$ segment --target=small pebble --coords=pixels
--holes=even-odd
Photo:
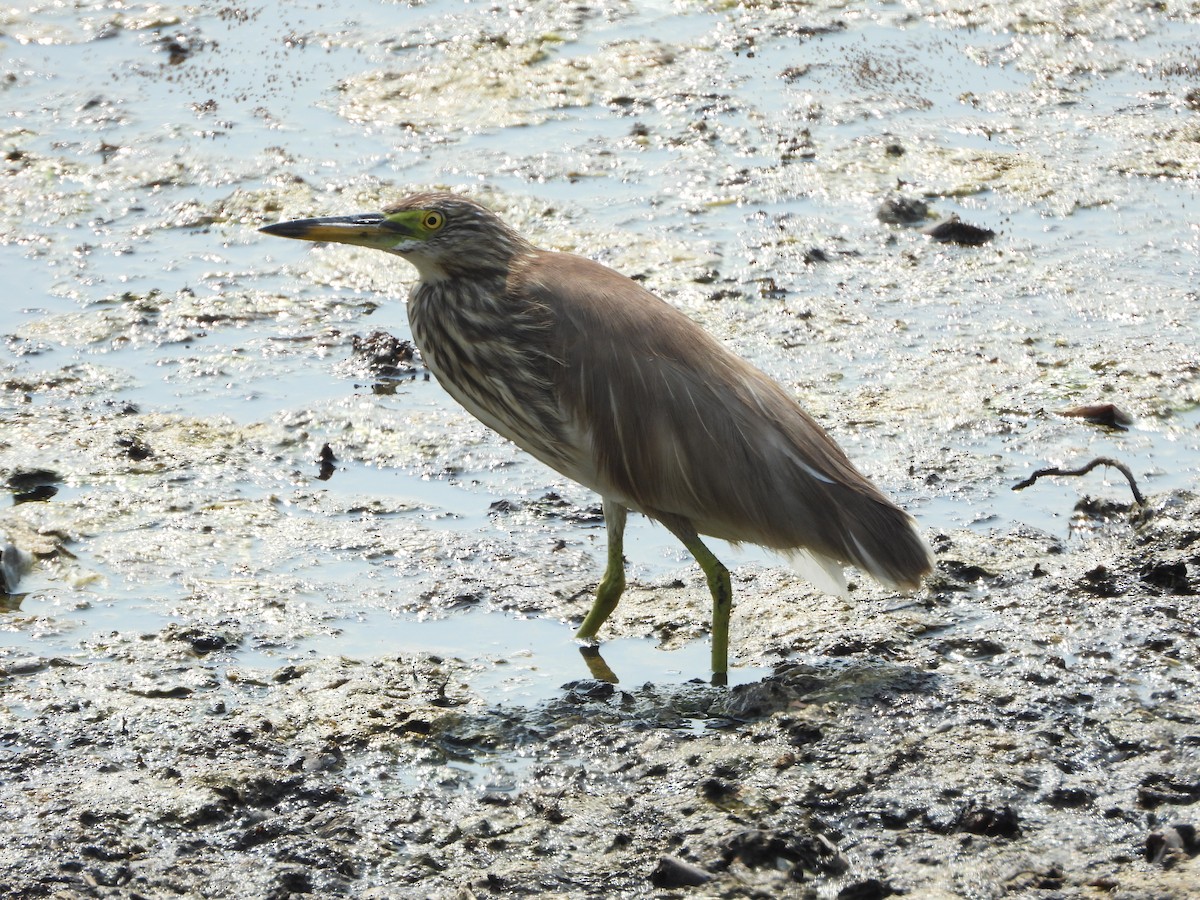
[[[877,219],[885,224],[906,225],[913,225],[924,221],[929,215],[928,205],[923,201],[917,198],[894,196],[889,196],[881,203],[876,212]]]
[[[712,880],[712,876],[697,866],[674,857],[664,856],[659,861],[650,877],[651,883],[658,888],[664,889],[700,886]]]
[[[1110,427],[1123,429],[1133,424],[1134,420],[1132,416],[1113,404],[1109,403],[1078,406],[1061,412],[1058,414],[1065,417],[1080,418],[1090,423]]]
[[[941,243],[953,243],[966,246],[980,246],[992,240],[995,235],[994,231],[969,224],[961,221],[958,215],[954,214],[949,217],[923,229],[922,233]]]
[[[43,670],[48,666],[48,662],[45,658],[33,656],[8,661],[3,667],[6,672],[11,675],[29,675]]]

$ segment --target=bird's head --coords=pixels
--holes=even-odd
[[[402,256],[416,267],[423,281],[432,282],[454,277],[480,277],[490,273],[504,273],[514,256],[530,248],[525,240],[488,209],[462,196],[444,192],[425,192],[409,196],[382,211],[284,222],[263,227],[259,231],[271,235],[316,242],[335,242],[373,248]]]

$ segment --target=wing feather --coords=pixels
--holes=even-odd
[[[563,362],[553,379],[565,417],[581,445],[574,456],[577,470],[565,473],[621,504],[654,517],[685,517],[697,532],[735,542],[752,542],[812,560],[836,586],[836,566],[851,562],[892,586],[915,587],[932,566],[932,556],[910,517],[892,503],[858,471],[830,436],[778,384],[724,347],[685,315],[612,269],[575,255],[538,251],[510,275],[510,291],[535,299],[548,313],[545,357]]]

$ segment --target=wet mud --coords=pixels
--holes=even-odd
[[[1196,693],[1200,500],[1176,494],[1118,517],[1086,548],[1028,529],[984,540],[969,532],[938,536],[939,574],[927,596],[905,602],[867,590],[847,608],[810,610],[822,623],[797,631],[788,587],[765,591],[738,610],[735,644],[744,655],[790,658],[763,680],[726,690],[703,684],[615,684],[581,677],[544,704],[510,707],[472,690],[468,664],[419,653],[364,659],[329,656],[267,669],[238,664],[238,646],[261,638],[246,621],[187,619],[157,631],[95,636],[83,656],[6,658],[4,664],[5,896],[471,896],[641,896],[689,885],[696,896],[1005,896],[1043,889],[1059,896],[1186,897],[1194,887],[1200,730]],[[702,585],[666,588],[700,606]]]
[[[803,5],[774,3],[361,5],[350,14],[310,3],[209,7],[96,2],[1,10],[0,253],[9,298],[0,313],[0,897],[951,897],[1188,898],[1200,882],[1200,430],[1197,10],[1184,4]],[[407,333],[401,301],[414,274],[401,261],[353,248],[280,246],[255,230],[280,219],[377,209],[407,190],[438,185],[474,194],[540,245],[598,257],[663,295],[792,390],[876,482],[919,518],[939,565],[924,592],[902,597],[856,577],[848,602],[818,593],[764,556],[719,549],[734,575],[731,688],[707,683],[708,592],[702,574],[660,529],[629,522],[630,587],[594,651],[571,641],[604,563],[597,498],[546,470],[469,418],[427,376]],[[1100,456],[1128,467],[1061,476]]]

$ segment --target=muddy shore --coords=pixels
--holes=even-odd
[[[364,659],[326,657],[266,670],[237,665],[236,648],[256,635],[241,622],[197,617],[159,632],[97,635],[78,656],[5,659],[3,897],[425,896],[994,897],[1016,895],[1148,898],[1191,896],[1195,884],[1200,722],[1195,701],[1198,654],[1194,572],[1200,565],[1200,501],[1180,495],[1155,497],[1144,511],[1120,514],[1090,544],[1073,546],[1029,529],[985,540],[969,532],[937,536],[940,572],[927,597],[906,603],[864,588],[850,605],[797,595],[785,579],[743,590],[735,637],[739,653],[755,659],[794,656],[763,681],[727,690],[696,682],[672,686],[613,684],[581,677],[549,702],[529,707],[499,705],[469,689],[468,663],[422,655]],[[700,619],[704,585],[691,581],[629,597],[649,619],[684,607]],[[570,602],[545,614],[570,615]]]
[[[361,4],[353,19],[324,3],[209,7],[93,1],[0,10],[0,256],[7,292],[0,316],[0,696],[0,898],[593,897],[813,898],[1191,898],[1200,883],[1200,367],[1196,285],[1200,276],[1200,77],[1194,5],[1099,2],[1051,5],[677,3]],[[401,192],[432,185],[473,193],[540,245],[587,254],[638,278],[792,390],[870,476],[918,518],[939,559],[927,590],[905,598],[856,578],[849,602],[822,595],[760,555],[734,556],[733,688],[712,687],[703,668],[710,599],[701,574],[659,530],[630,521],[630,586],[593,659],[571,642],[604,563],[595,499],[490,434],[446,397],[405,344],[406,265],[353,249],[284,247],[256,231],[278,219],[377,209]],[[1111,469],[1011,490],[1038,467],[1079,465],[1099,455],[1127,463],[1146,503]],[[634,665],[617,652],[632,646],[658,654]]]

